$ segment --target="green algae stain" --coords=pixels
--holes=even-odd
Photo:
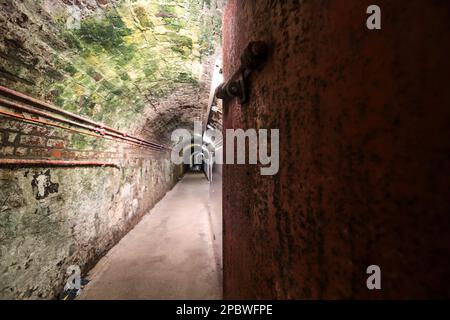
[[[165,96],[180,84],[197,86],[200,73],[200,59],[214,51],[215,43],[219,42],[220,30],[220,15],[203,15],[204,0],[157,0],[155,1],[121,1],[103,11],[101,15],[96,15],[82,19],[79,29],[65,29],[65,15],[56,17],[55,26],[60,29],[59,38],[67,47],[54,58],[54,70],[48,70],[42,82],[43,91],[52,93],[53,103],[62,108],[85,115],[109,125],[116,126],[120,129],[126,129],[148,105],[146,97],[151,96],[157,98]],[[79,146],[83,147],[84,141],[78,141]]]
[[[134,12],[138,20],[141,27],[145,29],[151,29],[155,27],[155,26],[150,19],[150,18],[145,8],[140,6],[139,6],[135,8],[134,7]]]
[[[110,12],[105,15],[104,19],[93,18],[89,18],[81,21],[80,29],[74,31],[76,37],[85,43],[85,44],[90,45],[99,52],[103,49],[113,52],[125,44],[124,37],[131,35],[133,32],[131,29],[127,28],[120,16],[114,14]]]

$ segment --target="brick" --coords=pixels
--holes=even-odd
[[[0,129],[19,131],[23,133],[30,134],[35,126],[31,124],[22,122],[21,121],[11,120],[7,120],[3,117],[0,121]]]
[[[28,151],[28,148],[22,147],[17,147],[15,151],[15,155],[19,156],[23,156],[27,155]]]
[[[76,152],[75,155],[75,159],[78,160],[84,160],[88,158],[85,154],[84,152]]]
[[[20,137],[20,143],[21,145],[32,146],[45,146],[45,139],[44,137],[36,136],[30,136],[26,135]]]
[[[32,157],[49,157],[51,152],[51,150],[47,148],[29,148],[29,152],[28,155]]]
[[[13,144],[15,141],[18,135],[17,133],[9,132],[8,135],[8,141],[7,139],[8,143],[9,143]]]
[[[17,127],[20,132],[26,134],[30,134],[32,133],[35,126],[33,125],[21,123],[17,124]]]
[[[51,128],[48,134],[48,137],[53,139],[70,140],[72,136],[72,133],[68,131],[58,128]]]
[[[53,150],[52,152],[57,154],[57,152],[59,152],[61,153],[61,157],[65,159],[75,159],[76,157],[76,153],[72,151],[67,151]]]
[[[51,157],[56,158],[62,158],[62,151],[60,150],[51,150],[50,155]]]
[[[73,135],[71,135],[73,134],[67,131],[61,130],[60,131],[59,133],[54,135],[54,138],[61,139],[68,141],[70,141]]]
[[[11,121],[6,119],[8,118],[0,117],[0,129],[13,129],[17,127],[17,122]]]
[[[39,135],[48,135],[50,131],[51,130],[47,127],[39,126],[33,126],[32,130],[32,134]]]
[[[118,152],[118,149],[115,147],[110,147],[105,150],[107,152],[114,153]]]
[[[47,146],[53,148],[65,148],[66,146],[66,141],[59,139],[49,139],[47,142]]]
[[[4,147],[0,147],[0,155],[7,156],[13,155],[14,153],[14,147],[8,146]]]

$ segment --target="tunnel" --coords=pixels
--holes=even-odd
[[[332,0],[328,1],[179,0],[0,0],[0,300],[175,300],[444,299],[450,298],[450,93],[448,89],[449,61],[450,4],[445,1]]]

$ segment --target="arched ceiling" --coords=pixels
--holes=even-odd
[[[122,130],[131,131],[156,142],[169,143],[171,131],[179,127],[192,129],[193,120],[203,120],[209,95],[211,76],[221,32],[221,11],[223,0],[73,0],[25,0],[20,2],[0,1],[0,84],[52,103],[59,107],[91,118]]]

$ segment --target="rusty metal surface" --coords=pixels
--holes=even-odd
[[[382,31],[368,31],[365,25],[366,9],[370,2],[357,0],[303,1],[251,1],[229,0],[224,19],[224,77],[231,77],[240,61],[240,53],[253,38],[275,44],[265,68],[252,77],[250,102],[243,109],[236,100],[224,101],[224,129],[280,128],[280,170],[276,176],[261,177],[259,167],[252,165],[223,165],[224,218],[224,298],[229,299],[262,299],[411,298],[450,297],[450,178],[450,93],[447,82],[450,69],[448,32],[450,28],[450,1],[377,1],[385,17]],[[368,290],[366,268],[371,264],[380,265],[382,273],[382,290]]]

